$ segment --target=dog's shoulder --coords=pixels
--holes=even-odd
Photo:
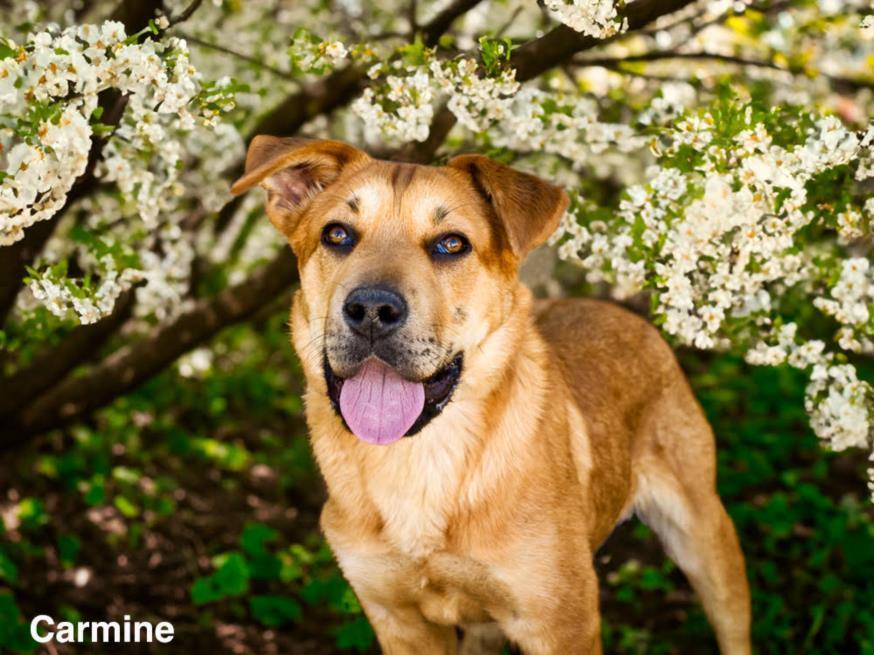
[[[577,298],[537,301],[534,308],[535,323],[571,387],[577,390],[585,389],[590,398],[601,396],[615,398],[620,395],[628,399],[644,387],[661,384],[680,371],[672,351],[654,326],[641,317],[616,304],[599,300]]]
[[[621,345],[630,345],[635,342],[642,342],[660,348],[663,341],[657,330],[644,319],[619,305],[606,301],[583,298],[536,300],[534,306],[534,314],[538,329],[548,342],[562,344],[570,342],[589,347],[599,347],[613,348]]]

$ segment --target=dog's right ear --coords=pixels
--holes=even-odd
[[[258,184],[268,192],[266,209],[269,219],[280,232],[290,239],[298,224],[303,209],[308,201],[338,178],[345,167],[368,160],[369,156],[356,148],[340,141],[297,138],[285,138],[263,135],[254,138],[248,149],[244,173],[231,187],[231,193],[238,195]]]

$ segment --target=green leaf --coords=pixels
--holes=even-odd
[[[61,562],[66,566],[72,566],[75,562],[81,548],[81,541],[77,536],[63,534],[58,537],[58,551]]]
[[[241,595],[247,591],[250,574],[246,559],[239,553],[233,552],[216,559],[220,566],[214,575],[217,582],[228,595]]]
[[[287,623],[298,621],[301,617],[302,611],[300,604],[292,598],[278,595],[259,595],[250,597],[249,602],[250,610],[254,618],[264,625],[270,627],[277,627]]]
[[[12,594],[8,592],[1,592],[0,597],[0,647],[8,648],[17,652],[32,652],[37,645],[30,636],[29,625],[23,621],[18,607]]]
[[[512,42],[509,38],[497,39],[483,35],[479,40],[480,56],[487,74],[491,76],[500,73],[504,66],[509,63],[510,57],[512,50]]]
[[[415,41],[400,47],[398,51],[401,56],[404,63],[409,66],[420,66],[426,64],[426,54],[427,50],[421,36],[417,34]]]
[[[369,652],[374,644],[375,636],[372,628],[365,616],[360,616],[342,624],[336,633],[336,641],[337,647],[341,649],[354,650],[361,652]]]
[[[215,558],[214,562],[217,567],[216,571],[210,576],[199,578],[194,582],[191,592],[192,601],[197,605],[213,602],[229,597],[241,596],[248,592],[250,573],[248,565],[244,557],[239,552],[231,552]]]
[[[281,579],[282,568],[282,562],[279,556],[269,553],[262,553],[251,557],[249,563],[250,574],[253,579],[269,581]]]
[[[85,503],[92,507],[103,504],[106,500],[106,495],[105,484],[101,476],[96,476],[87,486],[87,490],[84,495],[84,499]]]
[[[18,579],[18,567],[6,553],[0,548],[0,579],[4,579],[14,585]]]
[[[213,580],[212,576],[197,578],[192,585],[191,594],[192,602],[196,605],[202,605],[217,601],[223,598],[223,596],[215,584]]]
[[[46,512],[44,504],[40,500],[33,498],[25,498],[18,504],[18,516],[21,521],[23,526],[29,528],[35,528],[44,525],[48,522],[48,516]]]
[[[278,533],[272,528],[262,523],[250,522],[245,526],[240,539],[241,546],[246,553],[250,555],[259,555],[266,552],[265,544],[276,541],[278,537]]]
[[[114,500],[114,504],[119,511],[127,518],[134,518],[138,516],[140,512],[139,507],[127,497],[123,495],[117,495]]]
[[[0,38],[0,60],[16,57],[18,53],[18,48],[12,46],[10,41]]]
[[[314,578],[305,585],[301,592],[302,597],[309,605],[316,605],[322,603],[326,603],[335,610],[348,613],[350,607],[349,598],[351,588],[348,582],[339,574],[334,574],[323,577]]]

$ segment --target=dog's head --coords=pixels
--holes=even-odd
[[[244,174],[231,189],[238,194],[257,184],[267,189],[267,213],[272,223],[288,240],[298,259],[301,287],[299,297],[305,334],[295,334],[295,343],[309,375],[324,375],[325,391],[351,431],[370,443],[390,443],[403,436],[415,434],[443,410],[463,373],[466,357],[505,321],[511,307],[518,264],[530,250],[544,241],[555,229],[568,201],[563,190],[479,155],[459,155],[440,168],[376,160],[344,142],[258,136],[250,146]]]

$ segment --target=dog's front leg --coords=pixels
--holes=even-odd
[[[417,607],[409,605],[405,606],[386,607],[368,600],[359,592],[361,604],[375,632],[383,654],[390,655],[457,655],[457,636],[454,628],[435,624],[426,620]]]
[[[548,580],[533,578],[524,589],[516,616],[501,624],[507,637],[520,648],[525,655],[602,655],[598,601],[598,584],[591,558],[580,558],[575,571],[565,569],[562,576]]]
[[[437,624],[427,619],[410,593],[409,581],[415,577],[415,573],[398,560],[397,556],[378,554],[362,554],[342,556],[338,554],[338,558],[375,632],[383,653],[387,655],[456,655],[458,639],[454,627]]]
[[[417,581],[421,580],[420,565],[404,557],[349,518],[329,499],[322,511],[321,526],[345,576],[352,586],[375,632],[383,653],[390,655],[455,655],[457,651],[457,636],[453,626],[439,625],[427,620],[420,610],[417,599],[422,589]]]

